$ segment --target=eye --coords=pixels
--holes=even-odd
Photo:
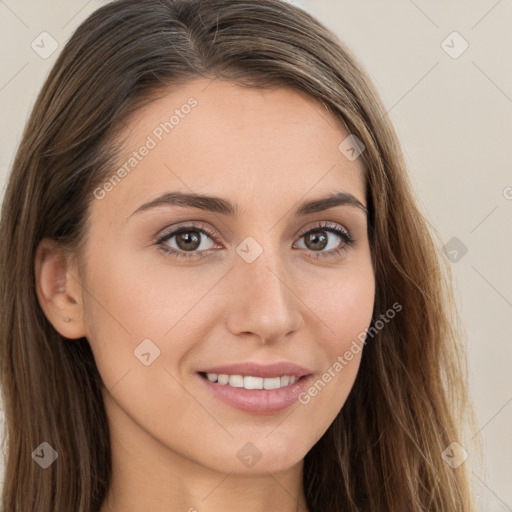
[[[352,237],[348,231],[338,225],[333,223],[325,222],[301,234],[300,239],[304,238],[305,249],[310,249],[316,253],[315,258],[333,257],[341,254],[352,246],[356,240]],[[324,251],[325,248],[330,250]],[[340,238],[342,242],[340,245]]]
[[[163,252],[171,254],[177,257],[193,258],[202,257],[202,253],[208,251],[211,247],[211,243],[204,243],[207,237],[210,241],[214,241],[214,235],[205,227],[192,225],[188,225],[164,232],[156,242]]]

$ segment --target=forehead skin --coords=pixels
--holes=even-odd
[[[140,197],[148,200],[170,190],[217,195],[228,198],[240,205],[244,216],[273,224],[289,211],[290,207],[302,200],[337,191],[349,191],[365,205],[364,170],[360,158],[350,162],[337,147],[349,135],[343,122],[325,109],[322,104],[304,93],[287,87],[268,89],[249,89],[225,81],[200,79],[189,83],[137,111],[128,122],[129,131],[119,160],[105,180],[106,197],[92,206],[96,213],[110,218],[127,219],[141,202]]]

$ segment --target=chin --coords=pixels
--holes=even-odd
[[[297,438],[291,437],[285,440],[275,432],[269,435],[271,429],[260,436],[251,435],[243,437],[244,441],[239,441],[243,436],[236,436],[235,440],[230,441],[230,446],[223,446],[220,452],[211,454],[208,466],[217,471],[225,473],[229,472],[242,475],[264,475],[284,472],[298,464],[302,463],[304,457],[312,446],[304,444],[304,434]]]

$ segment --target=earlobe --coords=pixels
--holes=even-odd
[[[35,257],[35,269],[36,291],[40,305],[49,321],[62,336],[72,339],[84,337],[86,333],[85,328],[83,311],[82,290],[76,266],[74,255],[69,249],[65,249],[54,240],[46,238],[39,243]]]

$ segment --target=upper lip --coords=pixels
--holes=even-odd
[[[266,378],[281,376],[294,376],[300,378],[311,373],[305,368],[290,362],[283,362],[268,364],[261,364],[253,362],[244,362],[234,364],[214,366],[199,370],[200,373],[210,373],[234,375],[251,376]]]

